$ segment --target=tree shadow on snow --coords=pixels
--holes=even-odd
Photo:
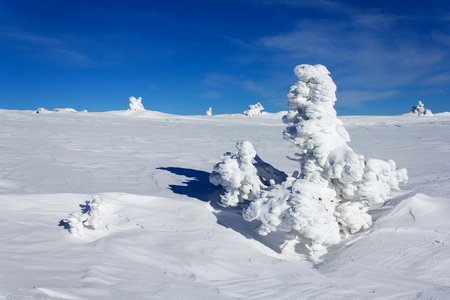
[[[214,209],[220,199],[220,195],[224,190],[220,187],[215,186],[210,183],[209,179],[210,173],[203,171],[191,169],[175,167],[160,167],[159,170],[165,170],[177,175],[188,177],[186,181],[182,182],[187,185],[169,185],[169,188],[176,194],[185,195],[189,197],[198,199],[204,202],[210,202]]]
[[[218,224],[231,229],[241,234],[248,239],[255,240],[270,248],[277,253],[281,253],[284,243],[288,240],[294,238],[287,233],[279,232],[275,232],[271,233],[266,236],[261,236],[256,232],[261,222],[257,221],[249,222],[244,220],[242,216],[242,206],[234,207],[224,207],[220,205],[220,195],[224,194],[225,190],[221,187],[214,186],[209,180],[210,173],[203,171],[191,169],[175,167],[160,167],[159,170],[165,170],[177,175],[188,177],[183,183],[185,185],[169,185],[169,189],[176,194],[183,195],[205,202],[209,202],[214,210],[213,213],[216,216]],[[300,253],[307,253],[302,250],[295,248]]]

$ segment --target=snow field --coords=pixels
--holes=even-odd
[[[266,114],[253,118],[241,115],[175,116],[149,111],[96,113],[52,112],[37,115],[32,112],[0,110],[0,244],[0,298],[13,299],[293,299],[446,299],[450,293],[450,239],[450,200],[449,179],[450,151],[449,114],[437,114],[424,118],[413,116],[369,117],[340,117],[353,140],[349,144],[355,152],[382,159],[392,158],[400,166],[408,169],[409,180],[385,205],[372,208],[373,225],[362,233],[331,247],[319,265],[308,260],[305,249],[300,245],[295,256],[281,255],[286,233],[274,232],[262,238],[254,230],[259,224],[243,220],[238,208],[224,208],[218,205],[223,191],[209,183],[209,174],[222,153],[233,150],[237,140],[249,140],[263,160],[290,174],[298,168],[298,163],[285,158],[296,152],[295,147],[281,138],[285,126],[281,121],[282,114]],[[72,212],[81,212],[87,201],[92,201],[95,195],[101,197],[100,216],[102,227],[98,231],[86,228],[84,236],[74,236],[59,223]]]

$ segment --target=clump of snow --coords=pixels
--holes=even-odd
[[[258,231],[262,236],[275,231],[295,232],[298,239],[305,239],[309,241],[308,247],[313,258],[317,258],[326,252],[326,246],[336,244],[349,234],[368,228],[372,221],[367,213],[370,203],[381,203],[388,199],[390,191],[398,188],[398,184],[407,180],[406,169],[398,169],[392,160],[366,159],[361,155],[356,154],[347,144],[351,139],[342,122],[337,117],[334,109],[336,86],[329,75],[329,71],[323,65],[299,65],[293,70],[300,80],[292,86],[288,95],[288,112],[282,119],[288,125],[282,136],[300,149],[297,160],[300,164],[300,171],[280,182],[267,185],[263,184],[253,163],[256,152],[249,142],[238,143],[238,154],[226,153],[215,167],[211,177],[211,183],[220,184],[227,190],[222,200],[223,205],[235,206],[238,202],[251,201],[243,212],[243,217],[248,221],[259,220],[261,224]]]
[[[257,104],[253,105],[249,105],[249,106],[248,110],[244,111],[243,114],[249,117],[254,117],[262,114],[262,112],[260,111],[264,110],[264,107],[258,102]]]
[[[49,111],[44,108],[38,108],[36,112],[35,111],[36,114],[49,113]]]
[[[417,115],[420,116],[431,116],[433,115],[430,109],[425,109],[424,104],[420,101],[418,101],[417,105],[412,107],[412,113]]]
[[[142,99],[141,97],[136,98],[134,97],[130,97],[129,99],[129,103],[130,111],[134,111],[145,110],[143,104],[141,103]]]
[[[92,202],[87,201],[85,208],[83,213],[69,213],[68,218],[62,221],[68,225],[69,232],[74,235],[83,236],[85,231],[85,228],[89,228],[95,230],[99,230],[102,224],[102,221],[100,217],[100,206],[103,202],[100,196],[94,194]]]
[[[212,107],[208,107],[210,108],[206,111],[205,115],[208,116],[212,116]]]

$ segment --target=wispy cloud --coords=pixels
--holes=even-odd
[[[388,98],[396,94],[396,90],[409,86],[418,86],[428,84],[435,84],[445,82],[449,76],[446,72],[448,65],[449,57],[447,34],[441,33],[428,34],[425,30],[420,33],[401,25],[412,20],[416,17],[411,15],[406,16],[383,13],[377,11],[357,10],[348,6],[341,6],[342,17],[336,21],[325,19],[301,20],[291,32],[276,35],[263,37],[255,41],[255,46],[267,52],[268,61],[274,65],[295,65],[301,63],[320,63],[326,65],[336,77],[341,98],[346,98],[341,105],[359,105],[363,102],[379,98]],[[328,5],[333,5],[328,1],[319,1]],[[315,5],[307,1],[308,5]]]
[[[273,88],[270,84],[264,84],[264,81],[259,81],[241,77],[237,76],[234,77],[228,74],[216,73],[210,73],[205,76],[204,83],[210,86],[221,89],[239,88],[246,91],[250,92],[261,97],[275,97],[278,95],[278,91]]]
[[[382,99],[389,98],[398,94],[398,92],[394,90],[391,90],[380,92],[373,90],[368,91],[354,90],[349,90],[345,91],[336,93],[339,100],[338,105],[342,107],[357,107],[364,103],[364,102]]]
[[[64,40],[38,35],[13,32],[2,32],[0,35],[0,40],[4,41],[4,47],[8,47],[15,51],[19,52],[22,55],[40,63],[49,64],[54,64],[73,67],[86,67],[92,64],[91,58],[86,54],[71,47]]]
[[[209,90],[204,92],[199,95],[200,98],[203,99],[213,100],[218,99],[222,97],[222,94],[219,92],[215,90]]]

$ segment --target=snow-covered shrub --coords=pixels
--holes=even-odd
[[[412,109],[412,113],[417,115],[420,116],[432,116],[432,114],[431,110],[427,109],[424,108],[424,104],[420,101],[419,100],[417,106],[413,106]]]
[[[80,214],[78,213],[69,213],[68,218],[62,221],[67,224],[69,228],[69,232],[74,235],[83,236],[85,228],[89,228],[95,230],[99,230],[102,224],[102,221],[100,217],[100,206],[103,201],[98,195],[94,195],[92,201],[86,202],[86,206],[84,212]]]
[[[130,109],[128,110],[132,111],[145,110],[143,104],[141,103],[142,99],[143,98],[139,97],[137,99],[134,97],[130,97],[129,100],[129,105]]]
[[[249,117],[254,117],[262,114],[262,112],[260,111],[264,110],[264,108],[258,101],[258,103],[254,105],[250,105],[248,109],[249,110],[244,111],[243,114]]]
[[[321,65],[298,65],[294,71],[300,80],[290,88],[288,110],[282,121],[288,125],[282,136],[299,148],[298,159],[300,170],[295,174],[271,185],[263,184],[258,175],[257,168],[248,163],[257,156],[254,147],[248,148],[248,153],[239,153],[225,155],[221,163],[216,165],[211,176],[211,182],[222,185],[226,191],[222,205],[233,205],[248,200],[250,204],[243,210],[243,217],[249,221],[258,220],[262,223],[258,231],[262,236],[274,231],[296,232],[298,238],[307,238],[312,257],[318,257],[326,252],[326,246],[336,244],[348,235],[369,227],[372,221],[367,212],[370,204],[381,203],[387,199],[390,191],[398,188],[399,183],[407,180],[406,169],[398,170],[392,160],[366,159],[361,155],[356,154],[348,145],[350,138],[342,122],[337,117],[334,108],[336,87],[331,78],[327,69]],[[233,201],[228,201],[229,195],[233,195]],[[241,167],[241,159],[247,162]]]
[[[205,115],[208,116],[212,116],[212,107],[208,107],[210,108],[206,111]]]
[[[221,197],[222,205],[227,206],[236,206],[246,200],[253,200],[260,192],[262,188],[268,188],[268,185],[279,183],[285,180],[287,175],[261,160],[257,155],[253,145],[247,141],[241,141],[236,144],[237,152],[233,153],[226,152],[222,157],[222,161],[216,164],[210,176],[210,181],[215,185],[222,185],[226,191]]]

